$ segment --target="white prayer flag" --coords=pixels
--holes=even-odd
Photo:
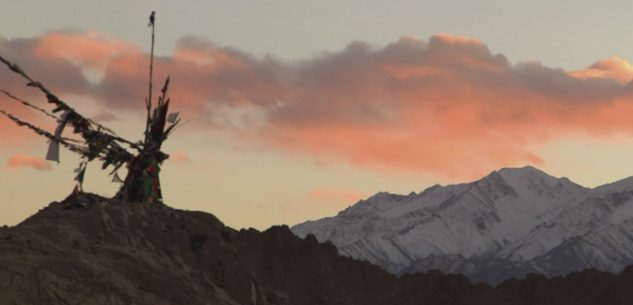
[[[59,158],[60,150],[60,146],[59,141],[51,140],[46,156],[46,160],[60,162]],[[66,120],[71,111],[67,109],[63,114],[56,129],[54,134],[56,138],[61,138],[64,128],[67,122]]]

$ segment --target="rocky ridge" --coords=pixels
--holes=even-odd
[[[633,268],[626,269],[618,275],[592,270],[549,279],[541,275],[530,275],[522,280],[508,280],[496,287],[483,284],[474,284],[463,275],[445,275],[436,271],[396,276],[370,263],[339,255],[332,243],[320,243],[313,234],[301,239],[294,235],[287,226],[276,226],[262,232],[253,229],[237,231],[225,226],[211,214],[179,210],[157,204],[134,204],[112,200],[89,194],[74,195],[61,202],[54,202],[17,226],[0,228],[0,304],[62,304],[111,305],[128,304],[311,305],[321,304],[343,305],[486,304],[557,304],[630,304],[633,300]]]

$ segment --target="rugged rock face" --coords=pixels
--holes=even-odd
[[[369,263],[337,255],[334,246],[328,243],[319,244],[314,236],[310,235],[305,239],[297,239],[286,226],[272,228],[262,233],[252,230],[242,230],[234,235],[235,243],[245,262],[254,269],[260,285],[282,293],[284,299],[289,300],[289,304],[304,305],[326,304],[331,305],[383,305],[387,304],[404,305],[422,305],[426,304],[441,305],[457,304],[462,305],[505,305],[509,304],[526,305],[589,305],[612,304],[633,304],[633,268],[629,268],[619,275],[590,270],[549,279],[542,275],[532,274],[521,280],[510,279],[495,287],[484,284],[474,284],[462,275],[446,275],[436,271],[404,275],[397,277]]]
[[[291,300],[290,304],[387,304],[384,293],[393,288],[397,283],[397,278],[376,266],[366,263],[339,256],[335,247],[331,243],[321,244],[311,235],[304,240],[294,236],[286,226],[272,227],[263,233],[253,230],[243,230],[237,233],[234,237],[238,250],[242,254],[244,259],[255,272],[258,280],[266,286],[275,291],[280,291]]]
[[[0,304],[250,304],[263,304],[262,293],[251,272],[244,267],[234,246],[230,241],[229,230],[211,214],[175,210],[160,204],[132,204],[114,201],[93,195],[72,196],[60,203],[55,202],[17,226],[0,231]]]
[[[45,304],[160,304],[277,305],[378,305],[461,304],[477,305],[526,304],[566,305],[633,304],[633,267],[618,275],[590,270],[550,279],[540,275],[530,275],[522,280],[509,280],[494,288],[485,284],[473,284],[463,275],[445,275],[437,271],[396,276],[372,264],[339,255],[331,243],[319,243],[312,234],[301,240],[285,226],[275,226],[263,232],[252,230],[236,231],[225,226],[213,216],[207,213],[183,211],[156,204],[133,204],[115,201],[88,194],[84,194],[53,203],[17,226],[0,228],[0,304],[36,305]]]

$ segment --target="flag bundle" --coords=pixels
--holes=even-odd
[[[162,196],[159,175],[161,163],[167,159],[169,155],[161,151],[162,144],[180,123],[179,112],[172,113],[168,115],[170,100],[167,95],[169,84],[169,77],[166,79],[155,107],[152,102],[153,47],[154,41],[155,11],[151,13],[149,25],[152,29],[152,46],[150,60],[149,92],[146,99],[147,119],[144,136],[144,141],[129,141],[119,136],[112,130],[80,114],[46,87],[43,83],[36,81],[17,65],[0,56],[0,62],[13,72],[26,80],[28,86],[37,89],[45,95],[47,100],[53,107],[52,113],[21,99],[2,89],[0,91],[13,100],[25,106],[43,113],[50,118],[56,119],[58,124],[53,134],[49,132],[0,109],[0,113],[7,117],[18,125],[27,127],[36,133],[47,138],[50,142],[46,155],[47,160],[59,162],[60,158],[59,151],[62,146],[80,155],[82,161],[76,171],[75,180],[77,184],[74,191],[82,192],[85,174],[88,163],[96,159],[102,161],[102,170],[111,165],[115,168],[110,173],[113,182],[123,184],[115,197],[132,202],[162,202]],[[67,127],[72,129],[73,134],[77,135],[80,139],[63,137],[63,132]],[[128,171],[124,180],[119,177],[118,171],[125,164]],[[61,111],[61,117],[56,116]],[[129,148],[136,152],[130,152]]]

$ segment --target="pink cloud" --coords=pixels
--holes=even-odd
[[[101,34],[94,31],[78,31],[74,32],[51,32],[41,38],[37,43],[34,50],[34,55],[40,58],[51,60],[56,60],[63,59],[82,67],[103,69],[109,62],[119,56],[136,53],[140,53],[136,46],[116,38]]]
[[[189,157],[185,152],[181,151],[177,151],[175,152],[170,154],[170,159],[177,161],[184,162],[190,161],[190,159]]]
[[[570,75],[583,79],[594,78],[614,79],[623,84],[630,82],[633,78],[633,65],[627,61],[617,56],[612,56],[612,57],[599,61],[588,67],[588,68],[570,72]]]
[[[576,134],[585,134],[601,137],[633,131],[633,121],[626,115],[633,112],[633,87],[628,83],[633,77],[632,65],[623,59],[615,57],[600,61],[584,69],[570,72],[533,62],[512,64],[501,54],[493,54],[481,40],[440,33],[426,40],[407,37],[380,48],[356,41],[343,50],[300,61],[286,62],[270,56],[258,57],[235,49],[219,46],[200,38],[186,37],[179,42],[173,55],[156,58],[158,80],[170,73],[173,81],[171,94],[174,109],[182,110],[182,116],[192,119],[211,131],[229,133],[234,139],[269,149],[306,155],[330,162],[347,162],[356,166],[389,171],[424,171],[451,177],[475,177],[498,167],[544,163],[539,153],[533,150],[534,145]],[[66,94],[87,95],[101,102],[107,111],[142,111],[146,87],[148,56],[132,44],[90,32],[54,32],[38,38],[17,40],[0,40],[0,53],[25,65],[40,81],[51,82],[54,89]],[[82,71],[86,69],[102,69],[103,77],[98,84],[88,83]],[[0,78],[9,88],[24,92],[23,84],[3,72]],[[63,41],[64,48],[55,49]]]
[[[29,156],[22,154],[15,154],[8,159],[7,164],[10,168],[18,169],[25,168],[29,167],[34,169],[44,171],[51,170],[52,168],[49,162],[43,159]]]
[[[100,123],[111,122],[118,120],[118,118],[113,114],[109,112],[101,110],[102,111],[90,118],[95,121]]]
[[[338,205],[350,205],[359,201],[364,196],[357,192],[350,190],[344,190],[324,188],[315,188],[306,195],[307,199],[323,204]]]

